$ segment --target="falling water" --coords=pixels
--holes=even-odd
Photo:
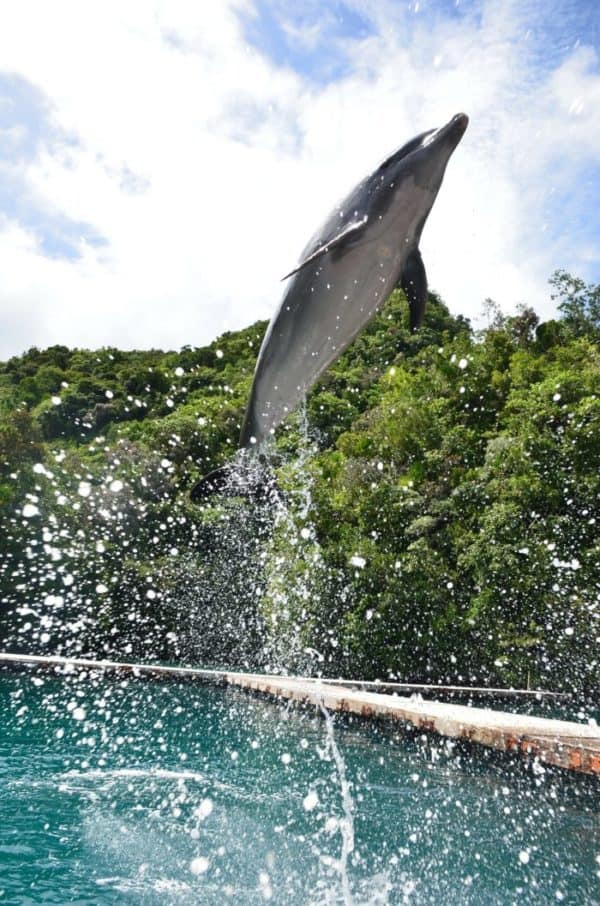
[[[353,809],[354,805],[351,794],[350,785],[346,776],[346,765],[335,740],[334,727],[334,718],[321,701],[320,709],[325,721],[327,732],[327,742],[335,762],[340,790],[343,809],[343,817],[339,822],[339,827],[342,839],[341,853],[336,865],[340,877],[344,901],[344,906],[353,906],[354,902],[352,897],[348,872],[348,859],[354,848],[354,828]]]

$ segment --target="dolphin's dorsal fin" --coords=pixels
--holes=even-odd
[[[321,245],[304,259],[291,271],[282,278],[282,281],[287,279],[321,256],[334,249],[343,247],[345,243],[356,239],[367,222],[369,215],[365,215],[362,219],[349,222],[331,239]]]
[[[400,285],[406,296],[409,304],[410,320],[410,330],[414,331],[420,327],[423,320],[428,293],[426,272],[419,249],[415,248],[408,256],[401,274]]]

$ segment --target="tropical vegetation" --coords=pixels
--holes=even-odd
[[[424,328],[411,335],[405,299],[400,290],[310,393],[304,408],[278,430],[271,459],[279,490],[268,496],[217,496],[196,507],[188,492],[200,476],[233,457],[265,323],[222,336],[206,347],[185,347],[177,352],[35,348],[0,365],[0,637],[3,647],[25,651],[296,670],[386,679],[551,686],[563,690],[590,691],[600,677],[600,288],[558,270],[550,281],[558,318],[542,323],[528,306],[507,318],[490,299],[484,303],[488,326],[478,332],[431,293]]]

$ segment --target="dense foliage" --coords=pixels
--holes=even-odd
[[[590,690],[597,684],[600,598],[600,290],[559,270],[551,280],[560,318],[541,324],[531,308],[506,318],[487,300],[488,328],[476,334],[465,319],[452,317],[439,298],[431,296],[424,327],[416,336],[408,332],[406,304],[399,291],[308,397],[305,411],[278,430],[275,463],[281,495],[275,501],[215,497],[202,509],[190,503],[187,491],[198,477],[233,456],[264,324],[223,336],[206,348],[184,347],[180,352],[99,350],[33,349],[0,365],[0,634],[6,647],[37,651],[241,664],[426,681],[450,680]]]

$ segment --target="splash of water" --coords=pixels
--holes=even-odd
[[[343,818],[338,824],[342,840],[341,852],[336,864],[341,883],[344,906],[354,906],[348,870],[348,860],[354,849],[354,820],[353,813],[354,805],[351,793],[351,787],[346,775],[346,767],[344,759],[337,745],[334,732],[334,719],[321,700],[319,706],[325,720],[328,748],[334,760],[340,790],[343,813]]]
[[[269,630],[267,642],[270,663],[274,670],[319,676],[326,672],[329,664],[336,658],[338,646],[336,624],[338,610],[344,608],[349,589],[341,574],[325,562],[316,526],[312,520],[314,475],[311,466],[318,452],[318,441],[309,425],[305,404],[298,414],[299,441],[295,446],[294,454],[282,463],[280,473],[282,483],[294,490],[281,494],[272,501],[272,531],[264,550],[265,592],[263,613]]]

